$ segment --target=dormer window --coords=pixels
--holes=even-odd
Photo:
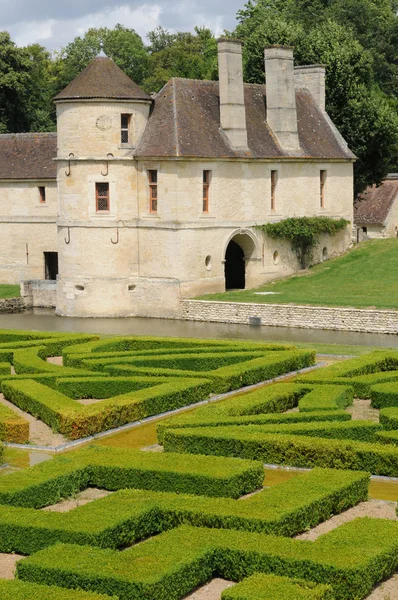
[[[130,142],[130,132],[131,114],[122,114],[121,117],[121,143],[124,144],[129,144]]]

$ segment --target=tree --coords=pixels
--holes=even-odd
[[[53,63],[50,53],[42,46],[38,44],[33,44],[26,48],[30,62],[30,75],[27,83],[25,92],[26,96],[26,109],[29,121],[29,129],[36,132],[55,131],[56,127],[55,108],[52,98],[55,94],[55,81],[53,71]]]
[[[149,33],[148,37],[151,43],[150,74],[144,83],[144,87],[148,92],[157,91],[172,77],[181,77],[193,79],[217,79],[218,74],[217,67],[217,43],[215,37],[209,29],[196,27],[194,34],[187,32],[179,32],[175,34],[171,34],[166,30],[159,28]]]
[[[23,132],[29,130],[29,115],[26,109],[26,102],[27,96],[26,91],[29,81],[31,69],[31,63],[29,59],[29,55],[27,51],[17,47],[10,37],[9,32],[0,32],[0,133],[15,132]]]

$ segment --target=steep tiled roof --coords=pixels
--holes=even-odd
[[[95,98],[137,100],[150,100],[150,96],[145,92],[136,84],[109,58],[105,56],[98,56],[89,63],[89,64],[69,85],[54,98],[54,101],[70,99],[90,99]]]
[[[28,133],[26,134],[10,134],[0,135],[0,179],[37,179],[56,178],[56,164],[52,159],[56,157],[57,151],[57,133]]]
[[[398,175],[387,178],[379,187],[373,186],[366,189],[354,207],[354,222],[358,224],[384,224],[393,203],[397,197],[398,193]]]
[[[245,84],[244,89],[249,152],[234,151],[220,129],[219,89],[218,82],[181,79],[173,79],[167,83],[155,98],[153,110],[146,129],[136,152],[137,156],[171,157],[175,156],[219,158],[225,157],[282,158],[289,155],[282,150],[266,121],[266,85]],[[328,118],[317,106],[311,94],[306,90],[296,90],[299,138],[301,149],[300,157],[326,159],[351,159],[355,158],[343,141]]]

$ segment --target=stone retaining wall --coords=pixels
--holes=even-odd
[[[0,299],[0,313],[14,313],[23,312],[26,307],[24,299],[19,297],[14,298]]]
[[[57,282],[54,280],[32,280],[21,282],[20,286],[21,294],[27,308],[35,307],[48,308],[54,308],[56,304]]]
[[[321,329],[376,333],[398,334],[398,311],[388,310],[373,310],[291,305],[242,303],[193,300],[181,300],[182,319],[186,320],[243,324]]]

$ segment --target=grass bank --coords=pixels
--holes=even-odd
[[[362,308],[398,309],[398,239],[370,240],[359,245],[343,256],[325,262],[297,275],[267,284],[255,290],[247,290],[233,291],[203,296],[199,299],[241,302],[321,305],[326,306],[346,306]],[[270,295],[262,295],[258,292],[274,292]]]
[[[3,298],[12,298],[19,297],[20,295],[20,286],[18,285],[4,284],[0,284],[0,299]]]

